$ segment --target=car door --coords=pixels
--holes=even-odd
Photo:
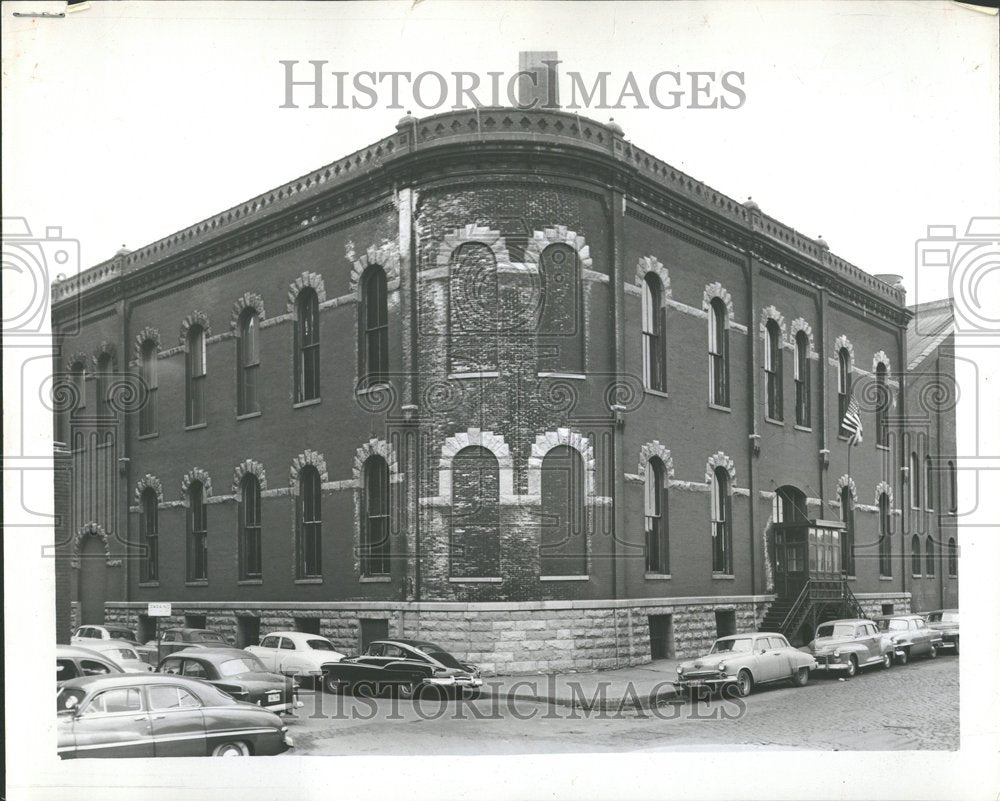
[[[287,637],[280,637],[274,668],[270,668],[279,673],[294,672],[295,668],[295,656],[296,646],[293,640]]]
[[[207,753],[204,716],[201,702],[185,688],[173,685],[157,684],[145,686],[147,705],[151,719],[155,756],[162,757],[203,756]]]
[[[925,620],[918,618],[913,621],[915,626],[914,637],[914,642],[917,647],[918,652],[923,655],[930,655],[932,648],[932,632],[927,626]]]
[[[154,753],[150,717],[145,707],[140,688],[136,686],[115,688],[98,693],[80,709],[73,722],[73,732],[77,757],[153,757]]]
[[[267,635],[261,642],[259,646],[248,648],[248,651],[258,656],[269,671],[273,671],[277,670],[278,649],[280,637],[276,635]]]
[[[754,653],[753,657],[756,664],[756,670],[753,671],[757,682],[767,682],[777,680],[781,675],[783,662],[780,652],[774,648],[769,637],[757,637],[754,643]]]
[[[771,648],[771,652],[776,655],[776,660],[778,663],[778,671],[776,676],[776,680],[788,679],[797,669],[797,665],[793,665],[792,654],[792,650],[785,638],[779,635],[770,635],[768,638]]]

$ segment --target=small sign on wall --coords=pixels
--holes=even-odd
[[[147,615],[151,617],[167,616],[171,615],[171,602],[150,602],[148,605]]]

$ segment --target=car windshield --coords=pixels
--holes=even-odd
[[[927,617],[928,622],[935,623],[958,623],[959,621],[957,612],[939,612],[930,614]]]
[[[312,650],[331,651],[335,650],[333,646],[329,641],[321,639],[312,639],[307,640],[307,644]]]
[[[715,643],[712,649],[711,653],[741,652],[752,652],[752,638],[738,638],[734,639],[720,640]]]
[[[220,675],[227,677],[236,675],[242,673],[266,670],[262,662],[251,654],[246,656],[227,660],[219,664],[219,669]]]
[[[57,712],[62,712],[71,710],[79,706],[86,694],[83,690],[62,688],[57,692]]]
[[[904,631],[909,629],[910,625],[909,621],[904,619],[889,619],[880,621],[880,627],[882,630],[895,631]]]
[[[131,642],[136,642],[136,638],[134,634],[131,630],[123,629],[109,629],[109,632],[113,638],[125,640]]]
[[[855,624],[851,623],[842,623],[840,624],[829,624],[820,626],[817,630],[817,638],[828,637],[850,637],[854,635],[855,631]]]
[[[449,668],[461,670],[465,668],[451,655],[446,652],[439,650],[429,650],[425,652],[432,658]]]
[[[138,655],[134,650],[127,648],[115,648],[117,649],[112,649],[106,652],[120,659],[133,660],[138,660]]]
[[[197,632],[192,635],[191,640],[195,642],[225,642],[221,635],[214,632]]]

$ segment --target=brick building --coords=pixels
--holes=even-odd
[[[150,245],[117,256],[54,287],[54,317],[70,408],[57,419],[57,439],[67,442],[73,470],[66,551],[74,567],[69,589],[76,621],[123,620],[151,637],[158,621],[145,615],[149,601],[171,601],[173,614],[159,623],[209,625],[247,644],[274,626],[322,632],[348,653],[376,635],[429,637],[495,671],[605,667],[694,654],[720,633],[759,626],[802,592],[802,577],[822,572],[857,609],[905,611],[931,584],[911,577],[909,530],[902,521],[901,425],[906,421],[907,308],[902,287],[872,276],[769,216],[751,201],[739,203],[627,142],[620,128],[560,111],[489,108],[403,119],[385,139]],[[838,425],[850,395],[860,402],[865,442],[851,449]]]

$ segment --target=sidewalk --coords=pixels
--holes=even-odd
[[[655,660],[645,665],[611,670],[573,673],[506,676],[496,676],[485,679],[481,695],[516,699],[588,709],[619,709],[633,707],[645,708],[673,700],[677,694],[674,682],[677,676],[676,669],[682,660]]]

